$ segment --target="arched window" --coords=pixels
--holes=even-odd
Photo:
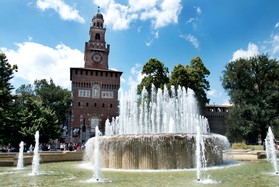
[[[98,33],[96,34],[95,35],[95,40],[100,40],[100,34]]]

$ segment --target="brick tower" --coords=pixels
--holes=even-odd
[[[109,44],[106,44],[105,37],[105,32],[103,15],[99,12],[93,17],[91,26],[89,32],[90,38],[88,42],[85,42],[84,57],[84,67],[76,68],[70,68],[70,76],[73,98],[73,103],[71,113],[70,131],[68,134],[70,141],[79,142],[87,141],[91,137],[95,135],[95,127],[99,126],[100,131],[104,133],[106,119],[110,119],[118,115],[119,113],[118,91],[120,87],[120,79],[122,72],[111,70],[109,70],[108,59],[110,48]]]

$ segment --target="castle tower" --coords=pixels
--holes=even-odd
[[[87,141],[91,137],[95,135],[95,127],[99,126],[100,131],[104,133],[106,119],[110,119],[119,115],[118,91],[120,87],[120,79],[122,72],[111,70],[108,69],[108,59],[110,48],[108,44],[106,44],[105,37],[105,32],[103,15],[99,12],[93,17],[91,26],[89,32],[90,38],[88,42],[85,42],[84,57],[84,67],[76,68],[70,68],[70,78],[72,87],[73,101],[71,112],[71,119],[68,136],[70,141],[79,142]]]

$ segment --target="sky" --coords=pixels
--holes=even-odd
[[[109,69],[122,71],[121,84],[121,91],[127,91],[130,87],[139,83],[142,77],[140,72],[144,64],[151,58],[157,58],[172,72],[174,66],[180,64],[189,65],[192,58],[199,56],[210,73],[207,78],[210,84],[210,89],[207,94],[211,104],[229,104],[229,98],[222,86],[221,78],[225,69],[226,64],[241,57],[246,58],[259,54],[268,54],[270,58],[279,59],[279,0],[273,0],[159,0],[0,0],[0,7],[1,24],[0,29],[0,52],[5,53],[10,64],[17,64],[18,70],[11,81],[12,85],[16,88],[24,84],[33,84],[35,80],[46,79],[53,79],[54,83],[70,90],[71,86],[70,77],[70,67],[84,67],[84,60],[83,55],[85,42],[89,41],[89,29],[92,24],[92,18],[97,13],[99,5],[104,18],[106,30],[106,43],[110,44]]]

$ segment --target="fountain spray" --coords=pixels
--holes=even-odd
[[[95,133],[94,148],[95,146],[94,151],[94,156],[95,160],[93,168],[94,176],[94,177],[96,180],[97,183],[99,181],[101,177],[101,173],[100,168],[101,166],[100,161],[99,144],[99,136],[101,135],[101,131],[100,133],[99,129],[97,125],[95,129]]]
[[[17,165],[17,169],[22,169],[24,166],[23,152],[24,150],[24,143],[22,140],[19,145],[20,149],[19,150],[18,161]]]
[[[278,168],[277,157],[276,150],[275,146],[276,146],[274,142],[275,141],[274,134],[272,132],[271,127],[269,127],[268,130],[265,143],[266,143],[266,150],[267,158],[270,159],[272,164],[273,164],[274,170],[276,175],[278,175]]]
[[[32,175],[38,175],[39,173],[39,163],[40,159],[39,152],[39,131],[36,131],[35,136],[35,145],[33,158],[32,163]]]

